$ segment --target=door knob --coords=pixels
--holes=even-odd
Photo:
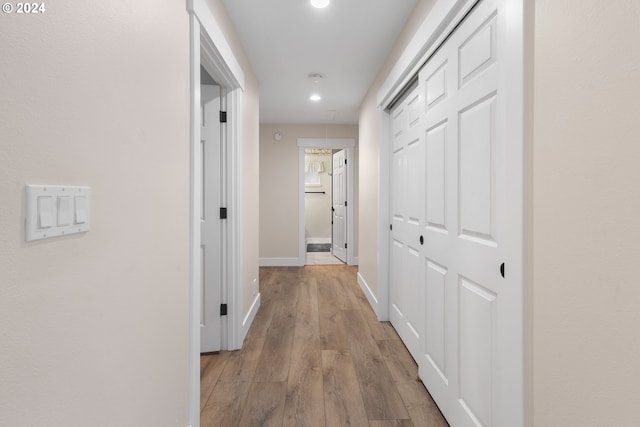
[[[421,245],[425,244],[424,243],[424,237],[421,235],[419,239]]]

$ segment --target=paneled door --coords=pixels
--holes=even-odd
[[[514,396],[522,396],[517,377],[523,374],[519,367],[522,344],[522,315],[521,300],[511,291],[522,287],[518,261],[506,262],[519,256],[521,231],[510,227],[519,199],[509,198],[506,190],[511,182],[506,170],[517,171],[521,161],[517,156],[509,156],[508,144],[520,144],[517,140],[508,141],[505,131],[508,125],[507,93],[499,80],[508,74],[503,50],[505,11],[496,0],[482,0],[419,73],[420,90],[424,100],[424,135],[426,148],[424,197],[426,201],[425,219],[421,233],[425,242],[421,249],[425,268],[426,338],[423,358],[419,361],[420,375],[452,425],[461,426],[516,426],[521,424],[520,403]]]
[[[422,113],[420,93],[418,86],[413,84],[391,112],[392,127],[391,180],[392,184],[390,246],[390,321],[414,358],[418,360],[422,353],[421,342],[424,338],[424,297],[423,258],[420,254],[420,237],[424,213],[424,201],[422,188],[424,181],[424,144],[420,124]]]
[[[390,319],[419,365],[420,377],[451,425],[458,427],[515,427],[523,425],[523,417],[522,198],[522,136],[509,127],[518,119],[519,106],[514,104],[509,66],[508,9],[515,3],[502,0],[481,0],[419,72],[417,95],[410,94],[391,111],[392,139],[390,278]],[[409,106],[413,96],[420,110],[417,118]],[[417,138],[411,130],[412,122],[421,129]]]
[[[347,230],[346,223],[347,207],[346,154],[345,150],[341,150],[333,153],[332,184],[332,251],[333,255],[342,261],[346,263],[347,241]]]
[[[202,186],[201,239],[201,261],[202,265],[201,286],[202,299],[201,316],[201,352],[219,351],[221,347],[221,320],[220,313],[221,291],[221,223],[220,219],[221,181],[221,128],[220,123],[221,91],[219,86],[211,85],[201,85],[201,145],[203,164]]]

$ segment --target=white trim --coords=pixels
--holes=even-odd
[[[248,331],[254,320],[258,310],[261,304],[261,295],[262,294],[258,293],[255,298],[249,310],[242,323],[242,342]]]
[[[297,138],[297,146],[307,148],[334,149],[342,149],[351,148],[355,147],[355,138]]]
[[[289,266],[304,266],[304,261],[301,265],[298,258],[259,258],[259,267],[268,267]]]
[[[203,66],[209,71],[207,65],[216,69],[212,75],[217,82],[225,86],[244,89],[245,83],[244,73],[223,33],[221,28],[216,21],[207,4],[206,0],[187,0],[187,7],[188,11],[196,16],[203,30],[203,33],[207,34],[211,45],[201,46],[206,49],[206,55],[203,55]],[[219,76],[224,76],[224,82],[218,81]]]
[[[373,293],[367,283],[359,271],[357,274],[357,282],[365,295],[369,303],[376,314],[378,319],[382,321],[379,314],[380,305],[378,300]]]
[[[354,256],[351,261],[352,262],[347,265],[354,266],[358,266],[359,264],[359,257],[356,257]]]
[[[227,302],[230,308],[227,318],[227,328],[228,337],[226,350],[236,350],[241,348],[243,339],[241,321],[243,313],[243,286],[244,280],[241,263],[242,255],[242,219],[243,215],[242,196],[242,150],[241,116],[242,112],[242,92],[240,88],[236,88],[228,93],[226,98],[227,102],[227,172],[229,179],[227,183],[227,206],[229,211],[228,228],[228,250],[230,254],[227,267],[228,275],[228,287]]]
[[[298,227],[298,265],[304,266],[306,262],[305,227],[304,208],[304,193],[305,189],[304,184],[305,179],[304,170],[304,149],[309,148],[332,149],[344,149],[346,154],[347,164],[347,244],[346,264],[352,265],[354,245],[354,217],[353,213],[354,201],[354,166],[355,159],[354,154],[355,138],[297,138],[297,144],[299,148],[298,171],[298,196],[299,204]]]
[[[384,109],[388,108],[390,104],[412,78],[416,75],[418,71],[468,12],[480,0],[438,0],[429,13],[403,52],[378,91],[376,100],[378,105]]]
[[[222,300],[230,306],[229,315],[222,319],[222,340],[221,345],[223,349],[238,349],[242,343],[242,290],[240,285],[243,278],[240,270],[242,229],[241,225],[242,199],[241,188],[241,131],[242,91],[244,87],[244,74],[221,30],[204,0],[187,0],[190,24],[190,90],[191,94],[190,143],[191,152],[190,215],[190,314],[189,337],[189,420],[192,427],[200,427],[200,320],[201,300],[200,285],[201,265],[199,251],[201,242],[200,229],[200,202],[201,184],[194,178],[199,176],[202,160],[198,146],[200,142],[200,67],[202,66],[227,93],[225,97],[229,119],[226,136],[222,142],[226,151],[226,170],[223,189],[230,214],[224,230],[226,234],[226,247],[222,248],[227,255],[223,270],[227,284],[221,288]]]
[[[389,306],[389,243],[390,205],[390,172],[391,168],[390,151],[390,142],[389,138],[391,130],[389,113],[379,108],[378,113],[379,152],[378,169],[378,248],[377,255],[378,277],[378,299],[380,303],[376,312],[380,321],[390,321]]]
[[[189,17],[190,23],[190,87],[191,95],[190,130],[191,134],[190,147],[190,166],[191,172],[190,185],[190,284],[189,355],[189,371],[188,375],[189,391],[189,420],[192,427],[200,427],[200,339],[201,297],[199,286],[201,274],[200,249],[201,240],[200,231],[200,223],[201,201],[199,196],[202,190],[200,181],[195,178],[200,175],[202,162],[199,151],[194,141],[199,141],[201,132],[199,116],[200,104],[200,50],[199,46],[200,34],[200,26],[196,17],[192,15]]]

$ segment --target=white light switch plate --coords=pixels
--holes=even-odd
[[[60,186],[38,185],[26,185],[26,218],[25,237],[26,241],[31,241],[84,232],[88,231],[90,227],[90,187],[84,186]]]

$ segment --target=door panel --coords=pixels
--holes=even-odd
[[[487,99],[483,99],[459,113],[459,126],[460,132],[458,137],[460,158],[459,172],[460,180],[460,199],[459,208],[460,228],[459,233],[463,236],[477,239],[487,244],[495,245],[495,133],[491,131],[495,128],[495,108],[496,96],[492,95]]]
[[[447,232],[446,214],[447,209],[446,196],[447,181],[446,172],[446,147],[447,121],[438,124],[434,127],[426,131],[425,142],[426,140],[426,164],[425,168],[426,176],[426,226],[434,231]]]
[[[346,170],[346,154],[345,150],[341,150],[333,154],[332,185],[333,185],[332,192],[332,211],[333,215],[332,226],[332,249],[333,255],[342,261],[346,263],[346,250],[347,236],[346,219],[347,211]]]
[[[221,130],[219,119],[221,100],[220,86],[208,85],[201,85],[202,110],[201,121],[201,144],[203,164],[202,184],[201,243],[202,278],[201,285],[202,300],[201,323],[201,352],[219,351],[221,347],[221,322],[220,313],[221,291],[221,225],[219,214],[221,195],[221,146],[220,142]]]
[[[424,260],[421,254],[421,245],[420,238],[425,206],[424,197],[415,197],[422,191],[424,180],[425,149],[420,126],[422,104],[417,85],[404,96],[391,113],[393,145],[391,175],[392,199],[390,216],[392,220],[390,268],[390,321],[416,361],[423,352],[424,328]]]
[[[484,287],[465,278],[460,275],[459,294],[460,318],[459,333],[460,351],[459,362],[459,401],[467,420],[474,421],[484,426],[492,426],[492,401],[493,397],[492,382],[494,367],[493,347],[496,313],[496,294]]]
[[[447,365],[445,349],[445,340],[446,320],[445,316],[446,308],[446,285],[447,269],[433,262],[428,260],[426,271],[426,304],[427,308],[426,313],[426,344],[425,355],[428,361],[439,374],[444,382],[448,382],[447,375]]]

